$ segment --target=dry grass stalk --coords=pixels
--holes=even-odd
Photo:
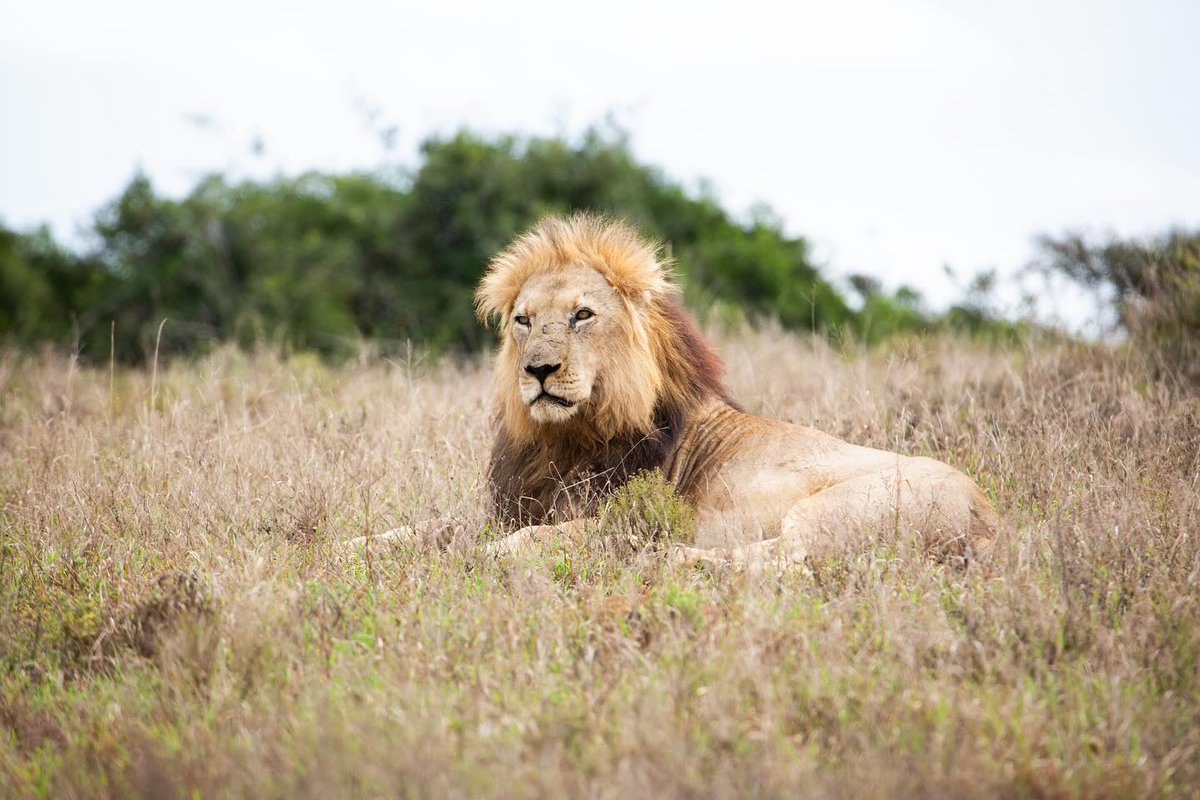
[[[766,331],[721,341],[738,397],[754,412],[804,422],[860,443],[941,457],[977,476],[1001,507],[1007,526],[992,563],[963,574],[907,554],[903,537],[884,537],[802,574],[714,573],[664,564],[649,527],[632,547],[588,546],[523,560],[485,558],[481,473],[489,445],[482,361],[415,367],[377,361],[332,370],[309,358],[222,351],[200,362],[141,372],[79,369],[63,359],[0,357],[0,796],[321,796],[417,794],[447,796],[1194,796],[1200,772],[1200,403],[1125,354],[1068,345],[999,352],[933,339],[843,357],[819,342]],[[345,537],[403,525],[420,529],[417,544],[354,554],[333,545]]]

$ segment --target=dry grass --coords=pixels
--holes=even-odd
[[[1200,402],[1148,375],[1129,355],[1069,345],[994,352],[946,341],[920,341],[844,357],[811,340],[764,332],[721,342],[738,394],[752,411],[812,424],[855,441],[944,458],[978,477],[1007,519],[994,561],[964,575],[906,555],[887,541],[806,574],[754,575],[667,566],[653,547],[632,553],[602,546],[520,560],[486,558],[481,468],[487,453],[484,365],[369,363],[329,369],[310,359],[221,352],[205,361],[145,373],[81,370],[61,359],[0,359],[0,785],[1,796],[871,796],[1195,796],[1200,782]],[[346,553],[334,541],[407,522],[426,532],[426,544],[373,555]]]

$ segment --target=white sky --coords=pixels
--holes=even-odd
[[[386,154],[364,119],[364,102],[400,131],[395,157],[412,164],[417,143],[431,133],[469,127],[480,132],[575,133],[610,114],[630,132],[637,156],[691,187],[708,178],[725,205],[740,214],[762,201],[778,212],[789,232],[810,237],[833,276],[861,272],[915,285],[936,305],[958,297],[941,266],[950,263],[962,276],[990,266],[1009,274],[1031,258],[1033,234],[1075,228],[1140,236],[1177,224],[1200,227],[1200,2],[759,2],[434,2],[204,2],[0,0],[0,220],[22,227],[46,221],[68,239],[142,167],[167,194],[179,195],[214,168],[248,176],[377,166]],[[261,158],[249,151],[256,136],[266,144]]]

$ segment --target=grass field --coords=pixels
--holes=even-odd
[[[62,357],[0,359],[0,797],[590,796],[1069,797],[1200,796],[1200,400],[1150,375],[1133,354],[1059,343],[1002,351],[936,338],[843,354],[818,341],[768,331],[720,340],[736,395],[750,411],[813,425],[859,443],[940,457],[974,475],[1000,507],[1005,527],[992,559],[964,573],[929,562],[892,537],[803,574],[757,574],[668,565],[654,547],[634,552],[605,543],[521,559],[486,557],[482,473],[489,446],[486,363],[370,360],[331,369],[310,358],[222,351],[204,360],[138,371],[79,368]],[[423,532],[423,545],[350,552],[338,541],[406,523]]]

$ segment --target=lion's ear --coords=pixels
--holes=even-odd
[[[620,272],[608,272],[606,276],[613,288],[637,306],[647,308],[673,297],[678,291],[671,269],[657,261],[650,261],[644,268],[634,271],[627,266]]]
[[[652,308],[663,296],[662,292],[657,292],[650,288],[644,288],[639,291],[630,292],[626,291],[621,293],[626,297],[628,302],[634,307],[646,311]]]
[[[620,254],[624,257],[600,257],[592,262],[593,267],[602,274],[613,289],[636,306],[647,307],[672,296],[677,290],[672,269],[669,263],[662,263],[648,245],[645,251],[632,254]]]
[[[507,318],[515,302],[521,284],[517,279],[516,271],[511,264],[497,263],[498,259],[494,259],[489,265],[474,294],[474,303],[475,313],[480,322],[486,324],[493,319],[500,321]]]
[[[507,316],[507,308],[502,302],[498,302],[495,298],[485,293],[482,284],[477,289],[474,296],[474,309],[476,318],[485,326],[494,318],[498,320]]]

